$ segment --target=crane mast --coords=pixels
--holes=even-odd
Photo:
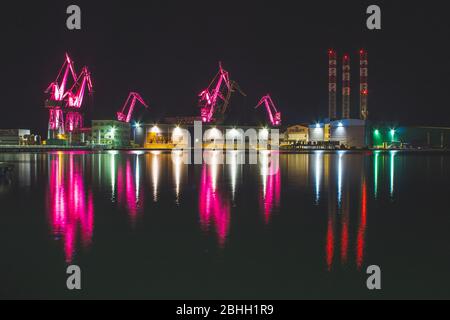
[[[215,119],[215,115],[218,114],[224,115],[228,107],[232,93],[238,91],[245,96],[245,95],[234,80],[230,80],[229,73],[223,68],[221,63],[219,61],[219,71],[213,79],[207,89],[203,90],[199,95],[199,103],[201,115],[201,119],[203,123],[212,123]]]
[[[223,68],[221,63],[219,63],[219,71],[210,84],[208,88],[204,90],[199,94],[200,100],[199,104],[201,108],[201,114],[202,122],[209,123],[213,121],[214,115],[218,108],[218,98],[225,100],[222,92],[221,91],[224,85],[229,92],[231,89],[229,78],[229,73],[225,70]]]
[[[67,53],[65,55],[65,60],[61,68],[55,81],[51,83],[45,92],[46,94],[50,94],[50,98],[45,102],[45,106],[49,111],[49,115],[48,128],[49,132],[48,137],[50,138],[56,134],[64,134],[64,114],[63,109],[66,103],[65,100],[69,91],[65,91],[69,81],[69,76],[71,76],[74,83],[76,82],[78,78],[75,71],[73,62]]]
[[[66,112],[65,127],[66,132],[72,132],[76,129],[83,128],[83,117],[81,111],[84,99],[86,88],[86,86],[90,94],[93,92],[93,87],[90,73],[87,67],[83,67],[82,71],[77,80],[70,90],[67,95],[67,102],[65,108]]]

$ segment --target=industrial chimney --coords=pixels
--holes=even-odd
[[[360,116],[362,120],[368,120],[369,113],[368,110],[368,56],[367,52],[363,48],[360,52]]]
[[[336,102],[337,84],[337,57],[336,52],[332,49],[331,48],[328,52],[329,60],[329,115],[330,121],[338,119],[337,118],[336,108],[337,100]]]
[[[343,91],[342,118],[345,119],[350,119],[350,94],[351,90],[350,83],[350,57],[348,54],[344,54],[343,59]]]

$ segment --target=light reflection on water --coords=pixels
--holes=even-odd
[[[162,193],[166,202],[168,198],[183,209],[183,189],[193,184],[198,189],[198,204],[199,228],[207,235],[214,233],[220,248],[226,247],[232,225],[234,209],[240,207],[238,192],[246,182],[243,178],[247,171],[257,169],[260,183],[253,177],[252,187],[258,195],[258,208],[265,224],[270,226],[274,213],[283,216],[283,187],[305,186],[310,175],[313,179],[311,203],[321,208],[325,205],[327,209],[327,224],[324,236],[325,257],[324,262],[328,270],[332,270],[337,258],[336,251],[343,266],[349,263],[349,252],[353,252],[356,265],[359,269],[363,266],[368,216],[368,179],[373,179],[373,198],[378,199],[380,175],[384,174],[384,161],[389,160],[388,181],[388,193],[391,200],[395,197],[396,152],[381,156],[378,152],[370,157],[357,154],[317,152],[310,154],[280,155],[280,170],[272,170],[274,155],[262,152],[257,166],[242,164],[242,156],[235,151],[225,156],[219,151],[209,151],[205,153],[206,162],[194,176],[188,174],[190,167],[183,163],[183,153],[169,154],[155,151],[150,153],[138,152],[123,153],[113,152],[99,154],[81,153],[53,153],[46,155],[29,155],[29,160],[21,161],[19,167],[19,185],[28,187],[37,174],[36,157],[43,157],[48,164],[47,208],[53,236],[62,242],[67,262],[72,261],[78,247],[83,251],[91,245],[94,229],[94,189],[96,198],[104,196],[105,187],[109,185],[109,196],[111,205],[126,212],[131,225],[135,227],[143,215],[147,214],[146,205],[160,202]],[[356,205],[358,213],[357,221],[350,213]],[[371,178],[367,176],[366,166],[373,167]],[[287,157],[291,160],[287,163],[282,160]],[[350,186],[359,185],[359,190]],[[220,164],[225,158],[228,163]],[[23,160],[23,154],[18,158]]]
[[[66,262],[71,263],[76,250],[76,245],[80,236],[83,248],[89,247],[91,243],[94,230],[94,218],[93,195],[91,190],[84,179],[83,161],[75,160],[76,154],[70,154],[66,155],[59,153],[55,154],[50,154],[48,158],[49,166],[49,177],[47,193],[47,208],[49,216],[52,233],[56,239],[63,241]]]
[[[360,288],[368,264],[380,264],[400,278],[407,263],[415,263],[402,280],[421,276],[413,270],[425,269],[437,284],[442,270],[450,266],[448,251],[450,220],[445,210],[434,210],[445,203],[449,187],[450,159],[447,155],[410,155],[400,152],[319,152],[279,155],[278,171],[275,153],[263,152],[256,165],[240,164],[241,154],[233,151],[225,157],[220,151],[206,153],[204,165],[184,165],[184,153],[144,152],[106,152],[102,153],[62,152],[39,154],[0,154],[0,162],[11,162],[16,169],[12,181],[0,180],[0,239],[7,257],[3,261],[15,261],[36,266],[35,270],[49,269],[55,275],[64,263],[96,265],[103,273],[112,261],[124,261],[115,270],[145,283],[144,288],[155,286],[155,292],[179,289],[180,273],[193,281],[182,280],[188,289],[198,282],[202,298],[225,289],[232,293],[238,287],[252,297],[257,289],[263,299],[276,291],[275,298],[309,297],[310,289],[316,287],[323,293],[336,284],[336,297],[349,286]],[[12,279],[23,274],[0,262],[0,270]],[[415,262],[417,256],[426,257],[426,266]],[[132,291],[132,285],[124,280],[121,289]],[[399,292],[407,293],[400,285],[389,284]],[[250,282],[255,291],[239,284]],[[93,279],[103,275],[91,269]],[[207,287],[214,282],[220,290]],[[422,288],[424,293],[432,289],[430,285]],[[29,286],[38,286],[38,280]]]

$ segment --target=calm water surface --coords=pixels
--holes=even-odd
[[[280,171],[272,175],[267,166],[271,157],[265,153],[258,165],[225,164],[184,165],[179,157],[173,161],[170,153],[153,152],[101,153],[60,152],[39,154],[0,154],[0,160],[15,164],[13,180],[0,182],[0,297],[7,298],[253,298],[261,299],[340,298],[450,298],[450,155],[417,155],[398,153],[340,153],[280,154]],[[83,291],[76,293],[66,291],[66,267],[71,264],[78,264],[83,270]],[[366,287],[366,268],[374,264],[382,268],[382,292],[369,292]]]

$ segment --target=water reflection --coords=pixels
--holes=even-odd
[[[49,155],[49,179],[47,193],[47,202],[52,232],[56,239],[63,241],[66,260],[68,263],[72,262],[78,240],[81,236],[81,244],[83,248],[87,248],[91,244],[94,227],[94,214],[93,197],[92,192],[85,182],[82,162],[78,158],[83,156],[72,153],[68,155],[59,153]]]
[[[315,200],[316,204],[319,204],[320,200],[321,184],[322,173],[323,163],[323,151],[316,151],[313,157],[314,157],[315,169],[314,173],[315,181]]]
[[[243,165],[241,155],[236,151],[227,155],[227,164],[222,164],[225,155],[218,151],[205,152],[206,163],[197,170],[190,171],[189,166],[184,163],[184,153],[171,153],[152,152],[125,153],[111,152],[99,154],[56,153],[48,155],[49,182],[46,196],[52,233],[59,240],[63,241],[66,260],[72,262],[78,244],[87,249],[92,241],[94,226],[94,190],[96,199],[106,198],[113,209],[118,208],[127,213],[133,227],[145,213],[146,198],[164,208],[167,198],[163,195],[168,186],[173,186],[171,201],[181,208],[180,197],[183,193],[198,192],[198,202],[194,206],[203,232],[215,235],[219,248],[224,248],[229,238],[232,213],[247,205],[238,194],[244,183],[247,194],[243,198],[259,202],[260,213],[266,226],[271,228],[274,213],[279,212],[282,219],[284,212],[280,212],[282,188],[287,188],[287,206],[307,198],[307,203],[298,203],[305,207],[310,206],[311,211],[302,210],[301,214],[318,211],[324,221],[318,231],[325,248],[325,268],[330,271],[338,266],[354,266],[360,270],[366,258],[366,235],[368,228],[368,209],[370,200],[380,201],[394,198],[398,190],[396,180],[398,155],[394,152],[376,153],[370,156],[346,152],[333,153],[315,152],[311,154],[293,155],[281,155],[283,161],[275,163],[277,157],[271,152],[262,152],[257,166]],[[289,199],[289,191],[295,188],[299,199]],[[33,177],[22,180],[25,186],[34,185]],[[373,196],[369,199],[373,187]]]
[[[232,200],[234,204],[235,202],[236,190],[237,186],[238,170],[242,163],[242,156],[246,156],[242,153],[244,152],[236,151],[229,151],[227,154],[227,164],[229,168],[230,179],[231,183],[231,188]]]
[[[336,260],[339,259],[341,265],[345,266],[350,263],[350,259],[354,259],[356,267],[360,268],[364,261],[365,236],[367,225],[367,189],[364,166],[364,158],[359,156],[351,155],[344,152],[325,154],[322,158],[323,163],[315,165],[317,167],[325,167],[323,171],[325,176],[324,178],[326,194],[328,198],[327,207],[327,222],[325,240],[325,263],[328,271],[332,271]],[[352,204],[357,198],[361,199],[361,206],[359,209],[360,223],[356,231],[356,224],[352,222]],[[363,186],[361,190],[351,187],[359,185]],[[350,167],[352,170],[345,170]]]
[[[141,189],[142,188],[141,183],[140,156],[138,155],[128,156],[125,162],[125,168],[121,164],[118,168],[117,181],[117,199],[118,205],[126,210],[130,218],[132,225],[136,225],[135,224],[139,215],[143,210],[144,206],[144,195]],[[134,168],[133,170],[131,157],[135,157],[134,164]]]
[[[397,152],[395,151],[391,151],[390,154],[390,195],[392,200],[394,198],[395,188],[395,159]]]
[[[158,189],[159,185],[160,169],[160,156],[161,152],[155,151],[151,153],[152,162],[151,163],[152,182],[153,188],[153,200],[154,202],[158,202],[159,191]]]
[[[356,260],[358,269],[361,269],[363,264],[364,258],[365,243],[365,239],[367,224],[367,201],[368,203],[367,194],[367,185],[364,177],[362,184],[361,197],[361,201],[360,218],[358,231],[357,238],[357,256]]]
[[[262,192],[260,192],[260,207],[263,209],[264,219],[267,225],[270,221],[271,216],[274,211],[279,208],[280,204],[281,184],[281,172],[279,169],[279,164],[273,162],[278,160],[275,158],[278,156],[267,152],[263,152],[260,156],[260,173],[262,180]]]
[[[173,169],[174,175],[173,173],[175,187],[176,203],[178,205],[180,205],[180,192],[181,180],[182,172],[184,165],[183,151],[174,151],[172,154],[173,165]]]
[[[209,156],[211,160],[209,165],[205,163],[202,167],[199,195],[199,209],[201,226],[204,232],[209,232],[212,225],[215,229],[218,239],[218,243],[221,248],[225,247],[226,240],[229,233],[230,221],[230,204],[229,200],[224,194],[223,189],[219,188],[217,184],[220,177],[218,175],[220,163],[214,159],[217,159],[217,151],[211,151]]]
[[[376,151],[374,155],[374,198],[377,199],[378,197],[378,190],[379,172],[379,164],[380,152],[378,151]]]

